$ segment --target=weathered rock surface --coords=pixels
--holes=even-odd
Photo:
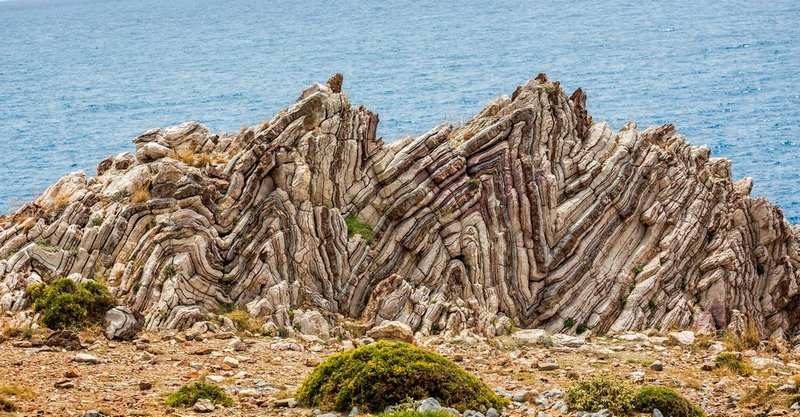
[[[333,328],[345,316],[376,324],[389,319],[404,322],[419,334],[476,330],[488,335],[504,334],[515,326],[569,332],[579,327],[597,332],[650,328],[755,329],[764,337],[793,332],[798,324],[798,237],[779,209],[763,198],[750,198],[751,180],[732,181],[730,161],[711,157],[706,147],[691,147],[670,125],[640,131],[631,123],[614,133],[605,123],[593,123],[580,90],[570,97],[542,75],[488,105],[462,128],[443,123],[423,135],[386,144],[376,137],[377,115],[349,104],[339,78],[308,88],[292,106],[262,124],[234,134],[215,134],[195,122],[147,132],[135,140],[136,150],[101,161],[96,178],[78,172],[62,178],[35,201],[0,219],[0,307],[19,320],[30,320],[27,285],[61,276],[103,277],[118,300],[144,316],[144,328],[189,328],[195,322],[212,320],[221,305],[232,303],[280,328],[292,329],[294,308],[320,312]],[[349,233],[345,219],[357,219],[372,228],[372,235]],[[317,319],[304,316],[301,325],[325,333]]]
[[[367,332],[367,336],[376,340],[383,340],[398,341],[410,343],[414,342],[414,335],[411,327],[404,323],[396,321],[385,321],[374,327]]]
[[[133,311],[128,306],[118,306],[105,313],[105,321],[108,323],[105,330],[106,337],[110,339],[132,340],[142,328],[141,315]]]

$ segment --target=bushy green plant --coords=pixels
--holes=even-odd
[[[88,324],[101,324],[106,311],[113,307],[115,303],[113,298],[109,293],[106,287],[94,281],[90,280],[83,284],[79,284],[69,278],[58,278],[50,284],[40,283],[31,285],[28,289],[28,294],[32,297],[34,310],[42,313],[41,322],[47,327],[54,330],[71,329],[78,330]]]
[[[191,407],[200,399],[207,399],[213,403],[225,406],[231,406],[233,403],[233,399],[221,389],[212,383],[198,381],[193,383],[183,386],[176,391],[169,395],[166,401],[167,405],[173,407]]]
[[[740,359],[738,354],[726,352],[720,354],[716,357],[715,362],[718,367],[727,369],[738,375],[747,375],[751,374],[753,370],[752,367]]]
[[[348,232],[348,237],[351,237],[355,235],[359,235],[368,242],[371,242],[372,238],[373,232],[372,228],[367,224],[357,217],[351,216],[345,219],[346,224]]]
[[[576,334],[580,334],[579,335],[586,332],[589,328],[587,324],[585,323],[581,323],[577,325],[576,330]]]
[[[565,401],[571,410],[595,412],[605,408],[617,415],[630,415],[634,410],[634,393],[631,387],[625,382],[612,376],[600,374],[579,380],[567,390]]]
[[[482,382],[447,359],[437,354],[406,343],[383,341],[354,349],[332,356],[313,370],[297,391],[296,397],[299,402],[305,405],[346,412],[356,406],[370,412],[381,412],[387,406],[410,400],[417,400],[433,397],[444,405],[461,410],[485,407],[503,408],[509,402],[500,397]]]
[[[661,386],[644,386],[637,391],[634,403],[637,411],[645,413],[651,413],[656,408],[666,416],[679,417],[705,417],[705,413],[698,407],[692,404],[685,398],[675,391],[667,387]]]
[[[786,402],[786,406],[789,407],[794,404],[796,403],[800,403],[800,394],[791,394]]]

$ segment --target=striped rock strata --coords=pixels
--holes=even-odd
[[[136,149],[101,161],[96,178],[77,172],[61,179],[36,200],[0,220],[0,309],[17,319],[32,320],[27,285],[64,276],[105,281],[119,301],[144,318],[145,328],[185,328],[214,317],[221,307],[233,303],[272,325],[332,336],[344,320],[360,320],[368,325],[394,319],[408,324],[416,333],[476,331],[488,335],[505,334],[516,326],[574,333],[576,323],[598,332],[646,328],[757,329],[763,337],[789,335],[800,322],[798,300],[798,236],[778,208],[763,198],[750,198],[751,179],[732,182],[730,161],[710,157],[709,148],[690,146],[670,125],[639,131],[633,123],[614,133],[607,124],[591,122],[581,89],[568,98],[559,85],[540,76],[491,103],[463,127],[442,124],[420,136],[386,144],[376,136],[378,116],[362,107],[352,107],[341,89],[341,75],[307,89],[292,106],[262,124],[234,134],[214,134],[197,122],[147,132],[135,140]],[[372,228],[372,235],[349,233],[346,219],[357,219]]]

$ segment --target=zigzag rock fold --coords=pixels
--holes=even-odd
[[[517,327],[574,333],[573,322],[597,332],[652,328],[692,328],[703,331],[757,329],[762,337],[792,336],[800,320],[798,301],[798,232],[789,225],[779,208],[762,198],[750,198],[751,179],[732,181],[730,161],[711,157],[708,148],[691,146],[669,125],[640,131],[631,123],[614,133],[606,123],[593,123],[585,108],[586,97],[580,89],[570,97],[542,75],[493,102],[462,127],[442,124],[420,136],[386,144],[376,136],[378,115],[350,105],[338,75],[324,85],[314,84],[294,104],[262,124],[234,134],[215,134],[196,122],[150,131],[135,139],[136,153],[126,152],[102,161],[92,179],[79,172],[64,177],[33,202],[0,219],[0,307],[8,320],[35,321],[26,287],[33,283],[63,277],[103,280],[118,300],[143,320],[145,329],[181,329],[215,318],[221,306],[235,305],[266,321],[268,327],[285,327],[327,338],[345,330],[341,325],[350,319],[369,325],[391,320],[407,323],[417,334],[472,331],[491,336],[505,334]],[[355,225],[372,232],[354,234]]]

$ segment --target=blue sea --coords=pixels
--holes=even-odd
[[[234,131],[268,118],[294,101],[305,87],[342,71],[352,104],[363,104],[380,115],[379,133],[389,142],[405,135],[419,135],[445,119],[454,123],[466,120],[491,100],[544,71],[569,92],[581,86],[587,92],[589,113],[617,129],[629,120],[637,121],[640,128],[672,122],[693,144],[710,146],[714,155],[733,159],[735,177],[755,177],[754,195],[766,196],[780,205],[793,223],[800,223],[800,4],[795,0],[721,2],[705,0],[682,1],[466,2],[412,2],[408,1],[342,2],[303,1],[280,4],[245,0],[153,0],[131,1],[87,0],[13,0],[0,2],[0,212],[7,212],[33,198],[60,177],[79,168],[94,176],[96,163],[108,155],[134,149],[131,140],[148,129],[195,119],[218,131]]]

